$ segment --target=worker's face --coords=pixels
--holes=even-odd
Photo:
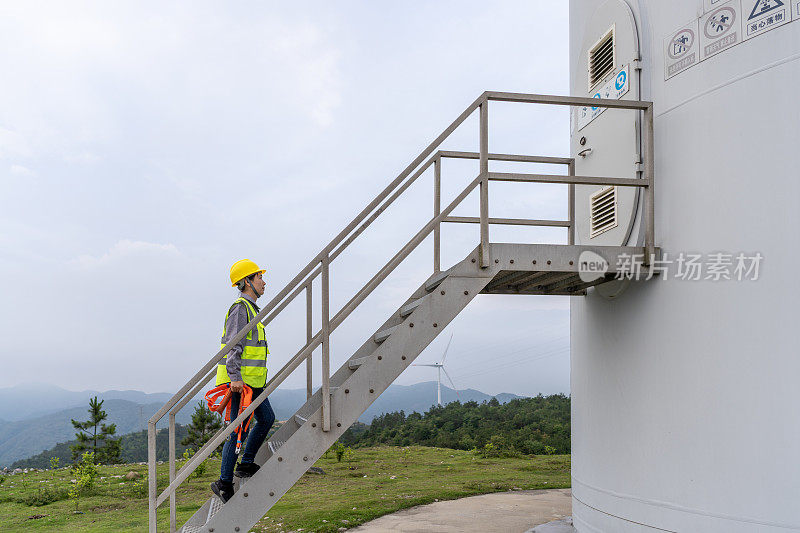
[[[265,286],[266,284],[262,277],[262,273],[257,273],[253,279],[252,284],[258,296],[262,296],[265,291]]]

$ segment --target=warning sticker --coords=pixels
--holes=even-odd
[[[665,72],[665,80],[691,67],[699,62],[699,53],[698,20],[695,20],[690,23],[682,27],[671,34],[664,40]]]
[[[789,22],[791,19],[791,13],[789,4],[790,0],[742,0],[742,9],[744,32],[743,38],[746,40]]]
[[[614,99],[619,99],[629,91],[630,87],[630,70],[629,65],[626,65],[610,80],[596,91],[591,98]],[[607,109],[603,107],[583,107],[578,110],[577,125],[578,123],[578,130],[581,130]]]
[[[720,6],[728,0],[704,0],[704,12],[706,13]]]
[[[740,2],[732,1],[708,13],[700,19],[700,47],[701,61],[742,41],[741,28]]]

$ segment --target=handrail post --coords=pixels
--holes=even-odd
[[[310,280],[306,287],[306,323],[307,343],[309,345],[313,336],[312,313],[313,308],[312,291],[312,285]],[[311,398],[313,393],[312,389],[313,383],[312,352],[310,352],[306,361],[306,373],[307,395],[307,400]]]
[[[152,422],[148,422],[148,503],[149,533],[157,533],[157,508],[156,504],[157,494],[156,463],[156,425]]]
[[[570,225],[568,229],[568,245],[574,245],[575,241],[575,183],[568,184],[568,212]],[[573,157],[568,166],[568,172],[569,176],[575,176],[576,169],[575,160]]]
[[[645,256],[644,260],[646,265],[650,265],[655,252],[654,245],[655,240],[654,235],[654,138],[653,127],[654,121],[653,104],[651,103],[644,111],[645,147],[644,146],[645,177],[648,181],[648,185],[645,190],[645,203],[644,210],[646,230],[645,239]]]
[[[169,415],[169,476],[170,484],[174,480],[175,474],[176,435],[175,434],[175,413],[170,412]],[[176,529],[176,495],[174,491],[170,493],[170,507],[169,511],[170,529],[170,533],[174,533]]]
[[[322,327],[322,348],[321,352],[322,366],[322,387],[321,391],[322,399],[322,431],[330,431],[331,426],[330,399],[330,363],[329,359],[330,347],[330,320],[329,297],[329,263],[330,259],[327,254],[322,260],[321,287],[322,295],[321,293],[322,307],[321,313]]]
[[[488,248],[489,238],[488,188],[489,184],[488,175],[488,99],[484,99],[480,105],[480,128],[479,141],[480,163],[480,174],[482,178],[480,182],[480,267],[485,268],[489,266]]]
[[[434,218],[439,216],[441,209],[441,155],[434,160]],[[440,233],[441,227],[441,221],[434,227],[434,273],[440,272],[441,268],[441,237]]]

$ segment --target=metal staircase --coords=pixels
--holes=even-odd
[[[294,484],[465,307],[478,293],[583,295],[591,287],[614,279],[623,258],[640,256],[647,265],[659,254],[653,240],[652,104],[644,102],[485,92],[265,307],[250,324],[224,347],[148,422],[150,531],[157,532],[157,507],[170,499],[170,531],[176,531],[175,490],[188,476],[284,379],[306,361],[308,400],[269,440],[255,456],[261,470],[243,482],[225,506],[213,496],[180,528],[182,532],[248,531]],[[644,140],[644,172],[640,178],[597,177],[575,176],[573,159],[488,153],[488,105],[491,100],[578,106],[611,107],[643,112],[647,133]],[[307,342],[267,384],[265,392],[234,422],[222,429],[177,472],[175,468],[175,414],[200,392],[215,372],[216,364],[258,321],[267,324],[302,292],[306,294]],[[432,165],[434,173],[434,216],[342,309],[330,316],[329,265],[399,196]],[[387,276],[432,232],[434,239],[434,273],[365,342],[333,375],[329,368],[330,335]],[[644,187],[645,193],[644,221],[647,235],[644,247],[574,245],[574,184],[587,184]],[[488,181],[569,184],[570,218],[565,221],[488,218]],[[445,271],[440,270],[440,227],[443,222],[480,224],[481,241],[462,261]],[[489,224],[565,227],[568,231],[567,245],[489,243]],[[448,206],[441,208],[441,161],[447,158],[477,159],[480,167],[478,175]],[[436,151],[443,141],[477,109],[480,113],[480,153]],[[170,483],[160,494],[157,488],[155,450],[156,423],[169,412],[170,462]],[[489,160],[543,163],[567,166],[568,175],[491,173],[488,167]],[[609,268],[603,276],[586,282],[580,275],[580,256],[588,250],[604,259]],[[480,188],[480,217],[452,217],[451,212],[476,188]],[[314,334],[311,320],[313,308],[312,284],[319,276],[321,291],[321,328]],[[314,349],[321,349],[322,386],[312,395],[311,368]]]

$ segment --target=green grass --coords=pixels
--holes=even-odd
[[[352,527],[391,512],[434,501],[502,491],[569,487],[570,456],[548,456],[505,458],[481,458],[470,452],[437,448],[415,447],[378,447],[353,450],[352,461],[337,462],[333,451],[316,463],[326,471],[325,475],[306,474],[267,514],[252,530],[265,532],[302,531],[334,532],[341,527]],[[4,531],[143,531],[147,529],[146,467],[141,465],[100,466],[100,475],[104,477],[89,494],[82,496],[77,504],[80,514],[74,514],[76,502],[66,499],[40,506],[28,504],[61,490],[62,496],[74,476],[69,469],[7,476],[0,485],[0,510]],[[182,485],[177,495],[177,522],[181,525],[211,495],[207,485],[219,475],[219,460],[210,460],[205,475]],[[168,530],[168,503],[159,509],[159,531]],[[167,464],[158,466],[158,484],[161,489],[167,485]],[[123,476],[131,470],[141,473],[141,481],[136,483],[112,476]]]

